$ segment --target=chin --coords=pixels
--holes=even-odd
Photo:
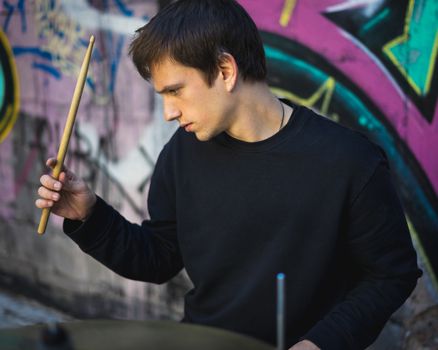
[[[209,141],[212,137],[208,135],[195,133],[195,135],[199,142],[200,141]]]
[[[195,132],[195,134],[196,138],[200,141],[208,141],[212,139],[215,135],[205,132]]]

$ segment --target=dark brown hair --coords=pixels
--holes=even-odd
[[[262,42],[256,25],[244,9],[235,0],[179,0],[167,6],[163,9],[144,26],[140,28],[130,46],[129,52],[140,75],[148,81],[151,77],[150,67],[167,57],[181,64],[198,69],[203,73],[207,83],[211,85],[218,72],[218,67],[223,53],[231,54],[237,62],[239,73],[243,80],[256,81],[263,81],[266,77],[266,61]]]

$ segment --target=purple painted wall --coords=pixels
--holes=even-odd
[[[349,76],[356,85],[360,86],[380,109],[386,112],[387,119],[397,132],[401,139],[405,141],[426,173],[435,192],[438,193],[438,159],[432,150],[438,151],[438,110],[436,106],[432,122],[427,121],[417,107],[413,104],[399,85],[378,58],[359,41],[346,31],[325,17],[324,14],[334,10],[336,6],[349,1],[318,0],[310,1],[294,1],[272,0],[268,6],[262,1],[241,0],[240,2],[249,12],[261,30],[268,31],[296,41],[320,54],[343,73]],[[362,5],[350,5],[352,9],[360,9],[364,11],[377,3],[385,3],[375,0],[355,2]],[[281,25],[280,21],[288,2],[296,4],[289,13],[290,19],[286,26]],[[430,37],[437,36],[436,21],[434,28],[430,28]],[[435,69],[436,58],[430,61],[431,69]],[[418,16],[426,16],[425,13]]]

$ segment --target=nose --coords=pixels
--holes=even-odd
[[[181,113],[179,109],[173,104],[165,100],[163,101],[164,107],[164,116],[166,121],[170,121],[178,119],[181,115]]]

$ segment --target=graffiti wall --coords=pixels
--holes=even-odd
[[[87,180],[94,190],[134,221],[147,217],[146,199],[149,181],[155,161],[161,148],[174,130],[174,126],[164,124],[161,117],[161,104],[149,85],[138,76],[127,54],[128,46],[135,30],[145,24],[157,11],[162,3],[152,0],[139,2],[123,1],[48,0],[10,0],[2,2],[0,42],[1,69],[0,74],[0,189],[2,196],[0,203],[0,283],[18,287],[35,297],[81,316],[145,317],[150,316],[178,318],[181,313],[180,300],[176,302],[171,296],[178,292],[179,282],[168,287],[159,287],[125,280],[103,268],[80,252],[74,244],[60,234],[62,222],[52,214],[46,235],[38,237],[35,232],[41,213],[33,206],[40,175],[47,171],[44,164],[47,157],[56,155],[79,71],[91,33],[96,36],[96,41],[90,67],[66,161],[68,166]]]
[[[61,222],[52,217],[45,238],[35,236],[39,213],[33,206],[39,176],[45,169],[45,158],[56,153],[79,69],[91,33],[97,37],[91,65],[67,159],[68,166],[87,179],[95,191],[124,213],[131,220],[138,221],[147,216],[145,204],[150,176],[158,153],[175,128],[162,122],[161,102],[148,84],[139,77],[126,54],[133,32],[170,1],[86,0],[5,0],[1,11],[0,54],[0,191],[2,195],[0,202],[0,272],[20,276],[31,276],[42,285],[60,288],[72,273],[82,283],[97,279],[85,293],[92,295],[105,289],[141,303],[149,296],[164,291],[119,279],[71,248],[71,241],[59,234]],[[438,111],[437,107],[438,85],[437,54],[438,50],[438,1],[429,0],[275,0],[265,1],[239,0],[254,19],[262,34],[268,61],[269,83],[274,93],[318,110],[334,120],[363,132],[385,149],[399,187],[415,244],[425,271],[427,287],[435,296],[438,289]],[[27,264],[37,248],[45,255],[38,264]],[[14,253],[23,263],[18,267],[7,262]],[[42,277],[48,265],[57,278]],[[175,292],[169,289],[167,296]]]
[[[143,202],[146,186],[159,146],[147,133],[154,121],[154,97],[150,88],[136,74],[127,56],[127,46],[135,30],[147,22],[148,18],[156,12],[157,6],[154,1],[144,2],[141,6],[131,7],[120,1],[103,1],[100,8],[83,1],[39,1],[27,1],[6,2],[3,29],[12,44],[13,59],[18,67],[22,118],[30,118],[26,123],[34,123],[34,135],[30,135],[31,151],[24,160],[20,175],[3,184],[6,188],[16,188],[17,193],[28,178],[29,165],[38,160],[40,165],[47,154],[55,154],[73,93],[73,89],[90,35],[94,33],[97,37],[90,70],[78,115],[78,123],[68,161],[72,168],[82,169],[89,180],[97,186],[97,172],[103,172],[111,184],[105,185],[108,195],[116,186],[120,194],[114,195],[132,218],[146,215]],[[14,215],[7,202],[0,209],[3,217],[10,218]],[[130,166],[135,166],[142,171],[128,170]],[[15,119],[10,118],[10,127]],[[133,84],[139,88],[132,89]]]
[[[437,58],[438,46],[438,2],[429,0],[407,1],[378,0],[358,1],[303,1],[273,0],[268,9],[263,2],[241,0],[242,5],[248,10],[262,32],[269,64],[270,82],[274,92],[318,110],[330,118],[363,132],[383,147],[388,155],[400,188],[400,192],[411,227],[411,232],[436,288],[438,268],[438,159],[438,113],[437,104],[438,82]]]
[[[383,147],[388,155],[404,206],[410,229],[425,275],[408,303],[413,309],[394,321],[410,329],[410,338],[405,344],[406,348],[422,348],[425,344],[416,343],[416,333],[432,339],[436,307],[428,307],[424,301],[432,295],[429,306],[437,303],[438,279],[438,156],[438,110],[437,106],[438,80],[437,58],[438,46],[438,2],[431,0],[406,0],[402,1],[384,0],[326,0],[322,1],[272,0],[268,6],[261,1],[239,0],[255,20],[262,34],[269,68],[269,83],[276,94],[318,110],[331,119],[360,131]],[[409,321],[409,312],[417,316]],[[390,348],[401,346],[391,342]],[[421,291],[422,286],[431,293]]]

